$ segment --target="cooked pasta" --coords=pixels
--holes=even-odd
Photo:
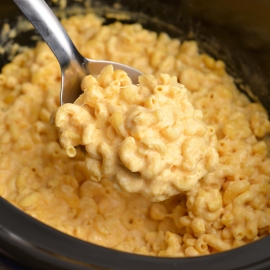
[[[112,166],[115,161],[113,154],[107,144],[101,144],[97,150],[90,135],[95,131],[95,126],[89,124],[79,136],[76,128],[65,131],[61,134],[60,140],[65,149],[61,148],[57,131],[49,122],[50,115],[59,107],[60,72],[58,63],[44,42],[38,43],[36,47],[18,55],[8,64],[3,67],[0,78],[0,195],[26,213],[63,232],[78,238],[110,248],[146,255],[183,257],[215,253],[244,245],[269,234],[270,223],[269,186],[270,167],[269,150],[265,139],[270,131],[270,124],[266,110],[258,103],[251,103],[246,96],[240,93],[234,83],[234,79],[226,73],[226,67],[224,63],[199,52],[196,41],[182,42],[171,38],[165,33],[158,34],[144,29],[139,24],[125,25],[118,22],[103,27],[101,19],[92,14],[83,16],[75,16],[63,21],[64,26],[82,54],[92,59],[106,59],[123,63],[158,78],[164,74],[169,74],[170,78],[176,77],[178,82],[186,86],[188,98],[196,111],[202,111],[202,121],[216,133],[210,145],[218,154],[219,160],[215,170],[206,174],[190,189],[161,202],[152,202],[140,194],[128,192],[118,189],[110,179]],[[109,117],[110,126],[106,131],[106,136],[111,140],[128,136],[124,123],[127,119],[117,111],[109,115],[107,110],[93,100],[93,95],[98,101],[100,92],[93,87],[92,95],[88,101],[97,107],[95,112],[89,105],[70,107],[72,113],[75,109],[85,114],[87,121],[97,113],[101,123],[107,123]],[[142,98],[134,92],[134,86],[123,88],[121,99],[136,103]],[[158,141],[143,138],[143,144],[159,153],[164,151],[164,146]],[[92,155],[85,165],[85,155],[73,147],[82,142],[86,147],[86,151]],[[162,130],[162,135],[168,140],[177,138],[177,130]],[[87,77],[84,82],[86,88],[95,82],[94,77]],[[74,117],[71,127],[76,127],[80,119]],[[158,113],[147,116],[152,121],[159,117]],[[140,134],[144,129],[136,129],[132,132]],[[104,158],[104,169],[100,168],[102,156]],[[126,143],[133,144],[132,139]]]
[[[176,77],[171,77],[167,74],[161,74],[156,77],[149,75],[139,76],[139,85],[133,85],[131,80],[125,72],[120,70],[113,70],[113,66],[109,65],[103,69],[101,73],[96,78],[91,75],[85,77],[82,82],[82,89],[84,93],[72,104],[65,104],[56,110],[52,119],[60,133],[60,141],[69,157],[74,157],[76,153],[75,145],[84,144],[87,153],[86,158],[86,166],[92,176],[91,179],[98,182],[103,178],[111,179],[126,191],[140,194],[153,201],[162,201],[181,192],[190,190],[201,178],[215,169],[218,164],[218,155],[216,149],[216,136],[213,128],[204,124],[202,120],[202,111],[194,109],[187,96],[187,91],[184,86],[178,83]]]

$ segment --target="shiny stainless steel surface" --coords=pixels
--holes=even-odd
[[[79,53],[61,24],[44,0],[13,0],[39,33],[55,55],[58,60],[61,67],[62,75],[62,85],[60,95],[60,101],[61,105],[67,103],[73,103],[82,92],[80,87],[81,81],[85,75],[91,74],[96,76],[106,65],[110,64],[114,65],[114,69],[121,69],[126,71],[134,84],[138,83],[138,76],[142,74],[138,71],[128,66],[118,63],[102,60],[93,60],[85,58]]]

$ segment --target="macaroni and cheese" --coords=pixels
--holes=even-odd
[[[216,169],[202,177],[193,188],[161,202],[153,202],[136,193],[131,193],[115,188],[113,182],[109,180],[110,172],[97,183],[91,180],[105,171],[90,172],[86,167],[84,154],[78,150],[76,156],[72,158],[68,157],[60,145],[55,127],[50,124],[50,116],[59,106],[59,93],[61,77],[59,66],[55,58],[45,43],[39,42],[36,47],[16,56],[11,63],[5,65],[0,75],[0,195],[26,213],[63,232],[86,241],[111,248],[145,255],[182,257],[209,254],[234,248],[251,242],[269,234],[270,226],[270,166],[269,151],[265,138],[270,133],[270,124],[266,110],[258,103],[253,103],[236,88],[233,78],[227,74],[224,63],[198,51],[198,47],[195,41],[181,42],[177,39],[172,39],[165,33],[158,34],[144,29],[139,24],[125,25],[119,22],[109,25],[102,25],[102,19],[90,14],[83,16],[74,16],[62,22],[80,52],[88,58],[97,59],[106,59],[123,63],[131,66],[158,79],[163,74],[168,74],[186,87],[188,98],[196,110],[202,111],[204,123],[216,131],[216,142],[209,142],[209,146],[216,150],[220,159]],[[117,124],[119,120],[116,115],[110,118],[110,125],[114,128],[108,128],[107,133],[114,136],[127,131]],[[99,163],[101,154],[89,146],[86,150],[92,154],[90,162]],[[84,110],[88,117],[93,117],[93,110],[85,105]],[[140,126],[134,131],[133,124],[129,126],[133,133],[139,133],[144,131]],[[72,125],[78,125],[78,119],[74,118]],[[81,140],[75,133],[73,140]],[[174,136],[173,132],[168,132],[167,136]],[[136,99],[138,95],[132,95],[131,99]],[[154,120],[155,114],[148,117]],[[87,133],[92,131],[89,125]],[[89,142],[87,135],[84,142]],[[142,166],[143,172],[149,173]]]
[[[72,104],[66,104],[57,109],[53,120],[60,132],[60,142],[69,157],[73,157],[77,154],[74,146],[80,144],[84,145],[87,153],[86,158],[86,166],[90,173],[91,180],[99,182],[103,178],[111,179],[127,192],[140,193],[152,201],[162,201],[183,191],[188,191],[204,176],[215,169],[218,164],[218,155],[215,148],[217,139],[213,128],[205,125],[202,121],[202,111],[194,109],[187,96],[187,91],[182,84],[177,83],[177,78],[164,74],[155,77],[151,75],[140,75],[138,85],[133,85],[127,74],[121,70],[113,70],[113,65],[104,68],[96,78],[91,75],[85,77],[82,82],[82,89],[84,93]]]

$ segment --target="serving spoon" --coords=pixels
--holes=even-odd
[[[39,33],[57,58],[61,68],[62,78],[60,97],[60,104],[62,105],[66,103],[73,103],[79,96],[82,92],[80,85],[83,78],[87,75],[98,75],[105,66],[112,64],[115,69],[120,69],[125,71],[131,79],[134,84],[138,84],[138,76],[142,74],[137,70],[126,65],[110,61],[88,59],[82,56],[78,51],[61,24],[44,0],[13,0]]]

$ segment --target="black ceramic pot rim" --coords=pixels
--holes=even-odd
[[[11,257],[22,265],[32,269],[74,269],[78,270],[85,269],[117,269],[121,270],[150,269],[161,270],[166,269],[200,269],[219,270],[246,269],[251,270],[256,269],[270,269],[270,255],[269,251],[270,243],[270,237],[266,237],[252,243],[236,249],[211,255],[189,258],[163,258],[138,255],[122,252],[88,243],[65,234],[50,227],[29,216],[2,198],[0,198],[0,247]]]

